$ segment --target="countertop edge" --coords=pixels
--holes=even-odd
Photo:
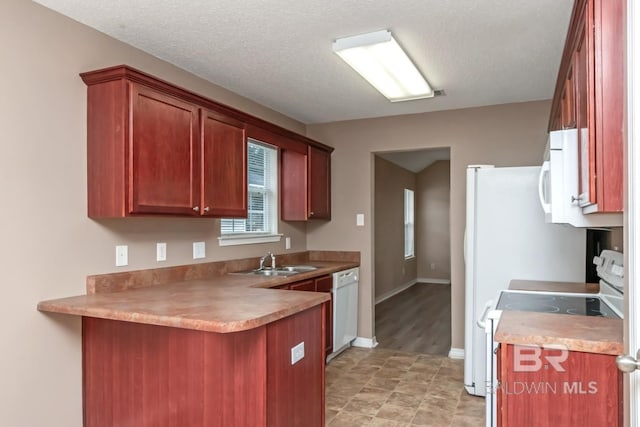
[[[265,277],[246,275],[231,275],[227,274],[205,280],[190,280],[105,293],[78,295],[70,297],[40,301],[36,306],[39,311],[45,313],[54,313],[97,318],[220,333],[233,333],[256,328],[311,308],[330,300],[328,292],[309,292],[272,289],[278,286],[328,275],[359,266],[353,262],[310,261],[309,264],[319,264],[318,270],[287,276]],[[162,294],[173,285],[178,288],[185,286],[194,289],[205,283],[222,294],[229,290],[233,291],[230,301],[231,305],[245,298],[250,302],[257,297],[255,292],[291,293],[271,311],[267,310],[257,302],[256,315],[249,314],[238,319],[222,319],[226,317],[236,317],[222,314],[219,319],[208,318],[195,312],[189,313],[189,302],[186,303],[183,313],[161,314],[155,308],[148,309],[132,307],[128,308],[126,303],[122,301],[122,296],[129,293],[136,294],[145,293],[143,301],[170,301],[168,296],[165,300]],[[193,305],[202,309],[202,300],[194,296]],[[219,298],[218,294],[212,293],[210,298]],[[210,297],[205,292],[204,297]],[[246,289],[246,298],[243,294]]]
[[[40,302],[37,306],[38,311],[45,313],[51,313],[71,315],[137,323],[220,333],[231,333],[254,329],[314,307],[330,300],[329,294],[320,292],[316,293],[308,292],[309,301],[290,305],[285,309],[249,319],[234,321],[225,321],[205,320],[179,316],[165,316],[129,311],[120,311],[112,309],[101,309],[97,308],[85,309],[70,307],[63,304],[56,304],[54,300]]]
[[[577,316],[558,314],[510,311],[503,311],[494,337],[494,341],[507,344],[544,346],[549,345],[561,345],[572,351],[612,355],[621,355],[624,351],[622,331],[623,325],[621,319],[608,319],[599,317]],[[571,318],[571,328],[567,329],[567,322]]]

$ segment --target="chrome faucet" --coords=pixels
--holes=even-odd
[[[275,269],[276,267],[276,263],[275,256],[272,252],[268,252],[265,256],[261,257],[260,262],[259,270],[263,270],[265,268],[264,265],[265,261],[269,256],[271,259],[271,269]]]

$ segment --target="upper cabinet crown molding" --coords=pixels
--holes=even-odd
[[[243,122],[247,128],[256,128],[280,136],[292,139],[332,152],[334,148],[324,144],[242,111],[210,99],[126,65],[119,65],[79,74],[87,86],[118,80],[125,80],[142,84],[217,112]]]

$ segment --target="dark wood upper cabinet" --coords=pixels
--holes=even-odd
[[[129,160],[127,192],[129,196],[126,210],[126,214],[195,214],[193,207],[198,205],[200,182],[198,124],[198,108],[193,105],[165,95],[137,84],[129,84],[130,96],[130,129],[126,144]]]
[[[579,141],[579,203],[585,213],[610,212],[621,212],[623,208],[623,133],[624,81],[624,38],[625,20],[623,0],[577,0],[574,5],[551,109],[549,130],[577,128]]]
[[[242,123],[217,114],[207,110],[202,110],[201,120],[202,130],[202,214],[219,217],[247,217],[247,141]]]
[[[331,184],[330,180],[331,170],[330,158],[331,151],[311,145],[309,145],[306,153],[292,150],[281,150],[281,218],[286,221],[304,221],[310,219],[331,219]]]
[[[88,216],[94,218],[140,216],[247,217],[247,141],[249,137],[280,147],[282,154],[281,171],[282,219],[305,220],[310,217],[330,219],[330,147],[238,110],[211,100],[124,65],[121,65],[80,74],[87,87],[87,157],[88,179]]]
[[[313,146],[308,146],[308,153],[309,174],[308,181],[308,202],[309,206],[308,211],[309,218],[316,219],[331,219],[331,183],[330,179],[331,169],[330,163],[331,159],[331,153]]]

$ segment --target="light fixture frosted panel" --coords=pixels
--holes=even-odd
[[[433,97],[434,93],[427,81],[388,31],[385,30],[336,40],[333,45],[334,51],[357,72],[363,76],[367,81],[392,102]]]

